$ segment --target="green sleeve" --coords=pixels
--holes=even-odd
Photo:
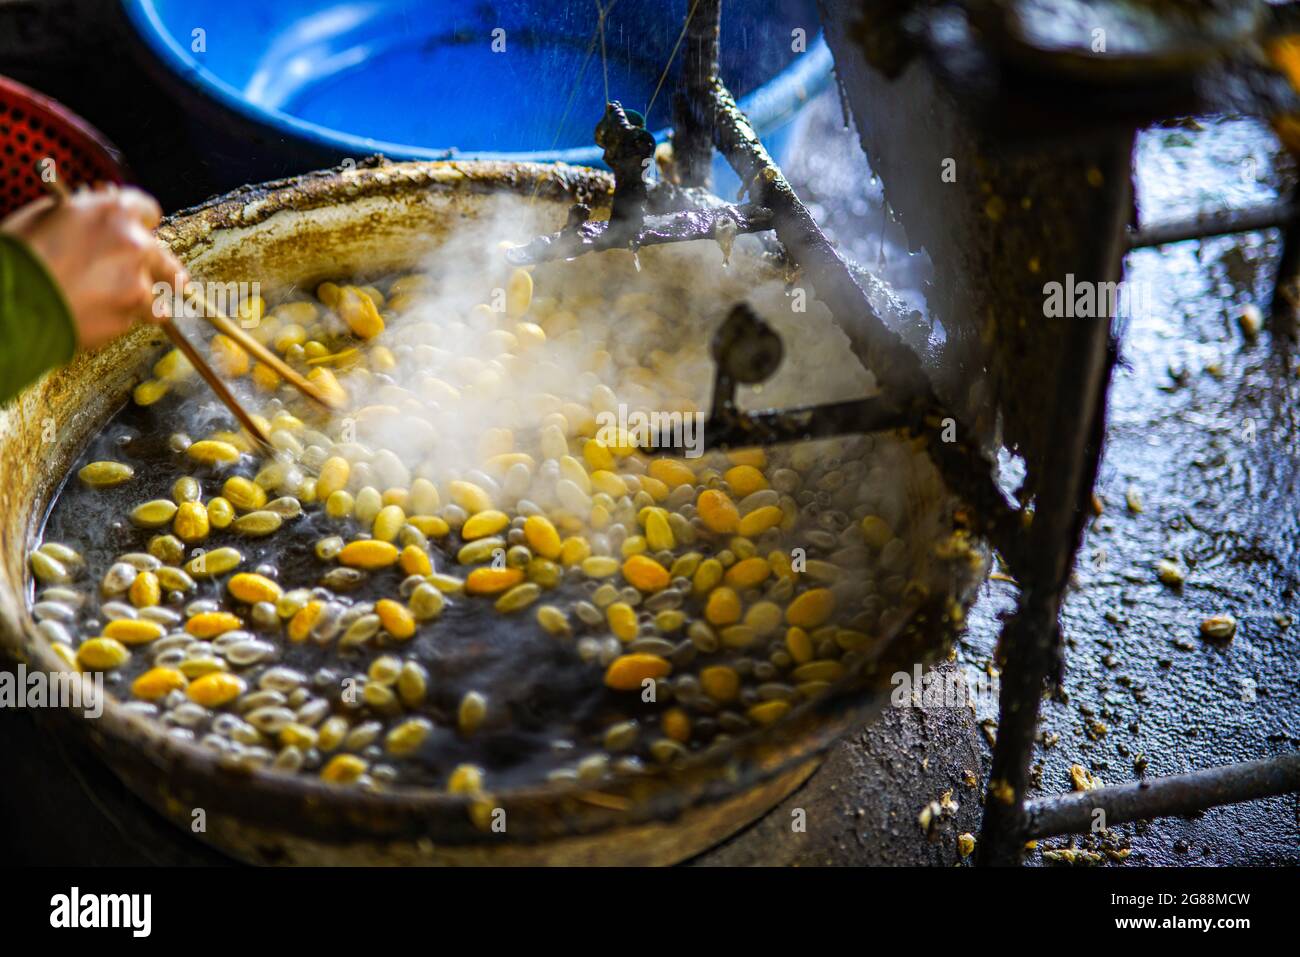
[[[6,402],[50,368],[68,361],[76,349],[76,332],[72,316],[60,289],[36,254],[23,241],[0,232],[0,404]]]

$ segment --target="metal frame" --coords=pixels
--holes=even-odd
[[[985,865],[1017,865],[1030,838],[1089,831],[1099,809],[1108,824],[1190,812],[1300,790],[1300,753],[1032,801],[1026,795],[1042,689],[1063,667],[1058,614],[1086,520],[1105,428],[1104,401],[1114,354],[1090,332],[1089,357],[1061,388],[1074,397],[1085,439],[1048,454],[1032,523],[997,488],[992,465],[956,415],[938,399],[917,355],[878,317],[854,276],[799,198],[718,75],[721,0],[687,0],[685,60],[674,102],[673,149],[678,182],[647,190],[640,178],[654,147],[613,103],[596,134],[618,183],[611,223],[589,223],[584,207],[575,207],[564,230],[511,251],[511,261],[522,264],[598,251],[774,230],[789,264],[808,278],[849,337],[856,356],[877,375],[883,393],[876,398],[794,409],[742,413],[733,402],[738,384],[766,379],[780,359],[779,338],[742,305],[725,322],[712,348],[717,365],[713,405],[704,433],[710,449],[902,428],[922,437],[945,481],[973,510],[973,526],[1000,551],[1021,587],[1020,605],[1001,633],[1004,664],[998,737],[989,778],[978,861]],[[1127,250],[1265,228],[1284,228],[1287,238],[1274,301],[1276,312],[1300,268],[1300,222],[1294,201],[1147,228],[1115,222],[1112,239],[1096,258],[1104,271],[1118,272]],[[721,153],[749,191],[751,203],[726,206],[705,193],[713,147]],[[1126,152],[1123,169],[1108,172],[1131,190]],[[944,421],[956,422],[958,441],[943,441]],[[905,43],[889,55],[910,56]]]

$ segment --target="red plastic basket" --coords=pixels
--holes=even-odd
[[[57,102],[5,77],[0,77],[0,218],[46,194],[37,165],[46,158],[53,159],[57,179],[69,189],[98,182],[127,182],[126,168],[120,153],[98,131]]]

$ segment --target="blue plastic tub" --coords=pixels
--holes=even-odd
[[[591,137],[607,95],[647,114],[648,125],[666,137],[677,63],[656,95],[656,87],[679,37],[686,0],[617,0],[606,20],[603,68],[595,0],[381,0],[312,3],[298,0],[121,0],[142,52],[190,111],[191,128],[223,186],[273,178],[380,153],[395,159],[487,158],[601,165]],[[779,161],[784,140],[780,131],[829,79],[832,59],[819,31],[815,0],[731,0],[724,4],[722,74]],[[725,194],[736,188],[728,170],[716,186]]]

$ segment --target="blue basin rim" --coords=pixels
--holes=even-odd
[[[395,143],[346,133],[248,102],[242,93],[195,60],[162,23],[151,0],[121,0],[134,31],[153,54],[188,85],[245,118],[290,133],[321,148],[357,157],[378,153],[392,158],[422,160],[473,159],[514,161],[559,162],[588,166],[601,164],[602,151],[595,145],[562,149],[509,152],[461,150],[456,148],[434,148]],[[829,83],[834,60],[820,32],[804,52],[780,73],[739,101],[760,136],[785,124],[809,100]],[[657,141],[665,141],[671,131],[663,128],[655,133]]]

